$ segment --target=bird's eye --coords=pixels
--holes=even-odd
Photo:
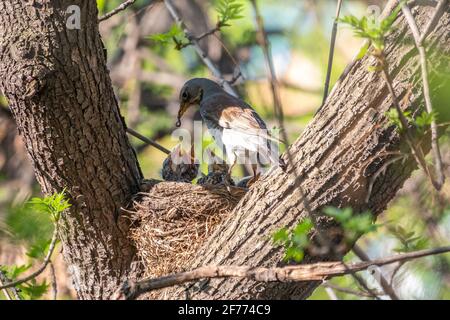
[[[188,98],[188,94],[185,90],[182,94],[182,98],[183,100],[187,100]]]

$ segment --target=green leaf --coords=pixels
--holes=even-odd
[[[358,60],[362,59],[366,54],[369,48],[369,44],[367,42],[360,50],[356,58]]]
[[[20,275],[31,268],[31,264],[26,264],[28,265],[21,265],[3,266],[0,269],[1,270],[4,272],[9,279],[14,280]]]
[[[423,130],[425,127],[430,126],[433,121],[436,121],[437,115],[437,113],[435,112],[429,113],[425,111],[423,111],[415,120],[414,122],[415,124],[418,128]]]
[[[406,1],[401,1],[394,11],[386,18],[382,20],[380,28],[383,34],[384,34],[391,30],[393,24],[397,18],[399,13],[400,12],[402,7]]]
[[[392,126],[392,125],[396,127],[398,131],[402,131],[404,129],[398,112],[396,108],[390,108],[385,114],[389,121],[387,126]],[[412,122],[414,121],[411,115],[411,111],[405,111],[404,110],[403,115],[407,120],[408,122]]]
[[[344,208],[344,209],[333,207],[325,207],[323,211],[325,214],[330,216],[336,219],[337,221],[342,223],[343,222],[347,221],[352,215],[352,208]]]
[[[34,259],[43,259],[46,255],[47,251],[48,251],[51,240],[47,240],[45,241],[39,241],[34,244],[30,246],[29,250],[26,253],[27,256]]]
[[[45,280],[41,283],[38,283],[35,279],[31,279],[28,283],[20,285],[19,287],[21,294],[25,299],[34,300],[42,298],[43,295],[48,291],[49,285],[50,284],[47,284]]]
[[[97,0],[97,5],[99,12],[104,12],[105,8],[105,6],[106,0]]]
[[[243,4],[237,3],[237,0],[220,0],[216,8],[216,12],[218,13],[218,22],[217,24],[219,27],[230,26],[229,21],[243,18],[242,14],[243,8]]]
[[[346,239],[352,241],[356,238],[363,234],[375,231],[379,227],[373,223],[373,215],[369,212],[365,212],[353,215],[353,209],[348,207],[343,209],[339,208],[331,207],[327,207],[322,211],[329,216],[333,217],[336,221],[340,223],[344,231]]]
[[[71,205],[68,200],[65,199],[65,189],[59,193],[54,194],[43,198],[34,198],[27,202],[27,206],[32,210],[43,213],[50,214],[54,221],[58,221],[61,213],[68,209]]]
[[[382,52],[384,49],[385,38],[388,32],[392,31],[392,26],[397,17],[400,10],[401,10],[401,4],[387,17],[377,24],[374,20],[371,24],[366,16],[364,16],[360,19],[352,15],[343,17],[338,21],[343,24],[349,25],[353,31],[355,36],[361,38],[367,39],[374,47],[376,52]],[[359,57],[365,56],[366,50],[363,55],[361,52],[358,56]]]
[[[173,40],[180,41],[184,38],[184,33],[182,29],[176,24],[173,24],[169,30],[168,32],[149,36],[149,40],[150,39],[154,41],[159,42],[163,44],[167,44]]]
[[[286,253],[284,259],[286,261],[291,261],[300,262],[303,260],[304,256],[304,251],[298,248],[294,247],[289,247],[286,251]]]
[[[281,229],[274,233],[272,238],[274,243],[277,244],[283,244],[290,239],[289,238],[288,232],[286,228],[281,228]]]
[[[305,220],[298,224],[297,225],[294,229],[293,233],[295,234],[293,235],[304,235],[308,233],[313,227],[313,224],[310,218],[306,218]]]

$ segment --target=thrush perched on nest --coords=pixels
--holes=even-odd
[[[186,111],[191,106],[196,105],[200,105],[200,113],[216,143],[225,152],[229,165],[228,175],[231,176],[231,172],[237,161],[249,161],[253,170],[253,178],[256,180],[258,176],[258,167],[262,168],[267,165],[278,165],[283,168],[285,164],[278,156],[277,144],[279,140],[271,136],[265,123],[252,107],[243,101],[228,94],[216,82],[203,78],[195,78],[186,82],[180,92],[180,108],[178,114],[178,119],[177,126],[181,126],[181,118]]]
[[[186,151],[180,144],[175,147],[167,158],[163,161],[162,175],[163,179],[167,181],[190,182],[196,178],[198,174],[199,170],[199,164],[195,162],[193,153],[194,148],[192,147],[190,151]]]

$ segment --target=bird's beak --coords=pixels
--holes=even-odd
[[[178,113],[177,121],[176,126],[179,127],[181,126],[181,119],[184,114],[190,106],[191,104],[188,102],[181,102],[180,105]]]

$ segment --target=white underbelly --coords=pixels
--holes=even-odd
[[[227,153],[231,151],[238,153],[244,152],[246,150],[253,152],[257,152],[260,148],[264,148],[267,143],[266,138],[255,135],[247,134],[243,132],[230,129],[216,130],[218,129],[209,130],[211,134],[214,138],[217,145],[220,147],[224,146],[225,150]]]

